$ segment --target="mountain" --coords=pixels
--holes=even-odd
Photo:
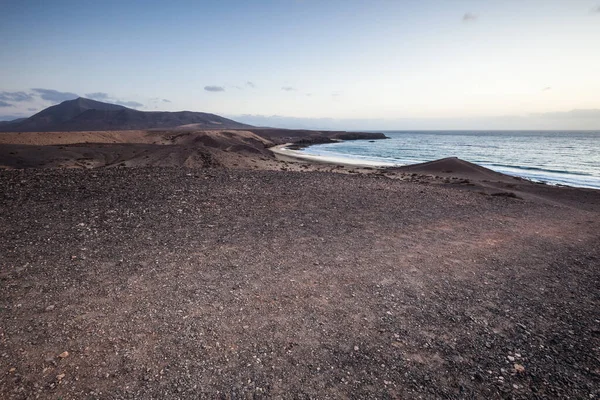
[[[134,130],[139,129],[170,128],[191,129],[246,129],[252,127],[214,114],[198,112],[183,111],[179,112],[144,112],[113,104],[105,103],[84,98],[66,101],[54,106],[45,109],[25,120],[13,121],[0,125],[0,131],[11,132],[21,132],[76,131]]]
[[[18,118],[16,119],[15,119],[7,121],[0,121],[0,126],[4,126],[5,125],[18,123],[23,121],[27,119],[28,118]]]

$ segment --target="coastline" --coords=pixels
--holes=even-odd
[[[383,170],[388,170],[414,166],[441,160],[444,158],[436,158],[425,161],[386,162],[382,160],[377,160],[378,157],[364,157],[357,154],[339,154],[339,156],[326,154],[312,154],[301,151],[314,145],[331,143],[317,143],[288,143],[275,146],[269,149],[282,161],[308,163],[316,165],[334,165],[346,167],[368,167]],[[500,165],[489,162],[473,163],[501,174],[525,180],[538,184],[543,184],[553,187],[568,187],[582,189],[600,190],[600,180],[593,175],[583,176],[576,172],[562,171],[564,172],[550,171],[525,166],[511,165]],[[337,142],[344,142],[344,140],[337,140]],[[537,170],[541,172],[532,172]]]
[[[288,148],[293,145],[294,147],[295,143],[287,143],[285,144],[277,145],[270,148],[269,149],[279,160],[289,162],[305,162],[313,164],[320,164],[341,166],[348,167],[357,167],[383,169],[398,166],[397,164],[383,165],[375,163],[362,162],[358,160],[354,162],[349,158],[339,158],[327,157],[305,154],[298,150]],[[309,145],[303,146],[308,148]]]
[[[563,206],[588,208],[588,204],[593,208],[593,204],[597,202],[600,190],[596,188],[571,186],[536,181],[521,177],[504,173],[454,157],[445,158],[422,163],[399,165],[383,166],[326,157],[306,154],[290,148],[295,143],[287,143],[275,146],[269,149],[279,161],[286,163],[287,169],[292,171],[291,165],[298,165],[303,166],[305,171],[334,171],[338,173],[374,174],[394,180],[398,180],[411,184],[421,184],[437,186],[450,186],[457,189],[473,191],[482,195],[506,197],[540,203]]]

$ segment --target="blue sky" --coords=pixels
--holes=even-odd
[[[315,127],[394,129],[406,125],[411,129],[444,126],[459,128],[546,128],[547,124],[561,128],[600,129],[600,62],[600,1],[576,0],[488,0],[386,0],[160,1],[60,1],[0,0],[0,116],[4,119],[29,115],[59,101],[75,96],[93,97],[103,101],[116,102],[143,110],[188,110],[212,112],[248,121]]]

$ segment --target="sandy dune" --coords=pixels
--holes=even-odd
[[[152,166],[178,166],[195,167],[226,166],[230,167],[241,166],[247,167],[250,161],[246,155],[251,154],[266,160],[273,157],[267,149],[271,142],[249,131],[229,131],[213,130],[188,132],[182,131],[129,131],[81,132],[48,132],[0,133],[0,166],[7,168],[92,168],[110,166],[127,166],[131,167]]]
[[[242,139],[253,139],[268,144],[269,141],[248,131],[206,130],[195,131],[191,132],[165,131],[131,130],[133,131],[106,131],[74,132],[14,132],[0,133],[0,144],[10,144],[33,145],[37,146],[46,145],[66,145],[71,144],[96,143],[161,144],[181,144],[188,143],[198,137],[227,138],[238,137]]]

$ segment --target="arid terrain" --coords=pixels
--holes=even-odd
[[[0,133],[0,168],[89,168],[125,166],[130,167],[144,167],[148,166],[197,168],[220,167],[240,169],[276,169],[285,168],[284,164],[276,162],[276,156],[267,148],[284,143],[301,141],[309,144],[314,138],[341,139],[347,138],[354,139],[361,138],[378,139],[385,138],[383,134],[272,129],[232,130],[200,130],[173,129],[169,130],[97,131],[71,132],[22,132]]]
[[[539,185],[493,173],[456,159],[404,169],[384,170],[278,161],[267,147],[289,141],[290,132],[254,131],[88,133],[0,134],[0,178],[0,399],[27,399],[358,398],[421,398],[594,399],[600,395],[600,191]]]

